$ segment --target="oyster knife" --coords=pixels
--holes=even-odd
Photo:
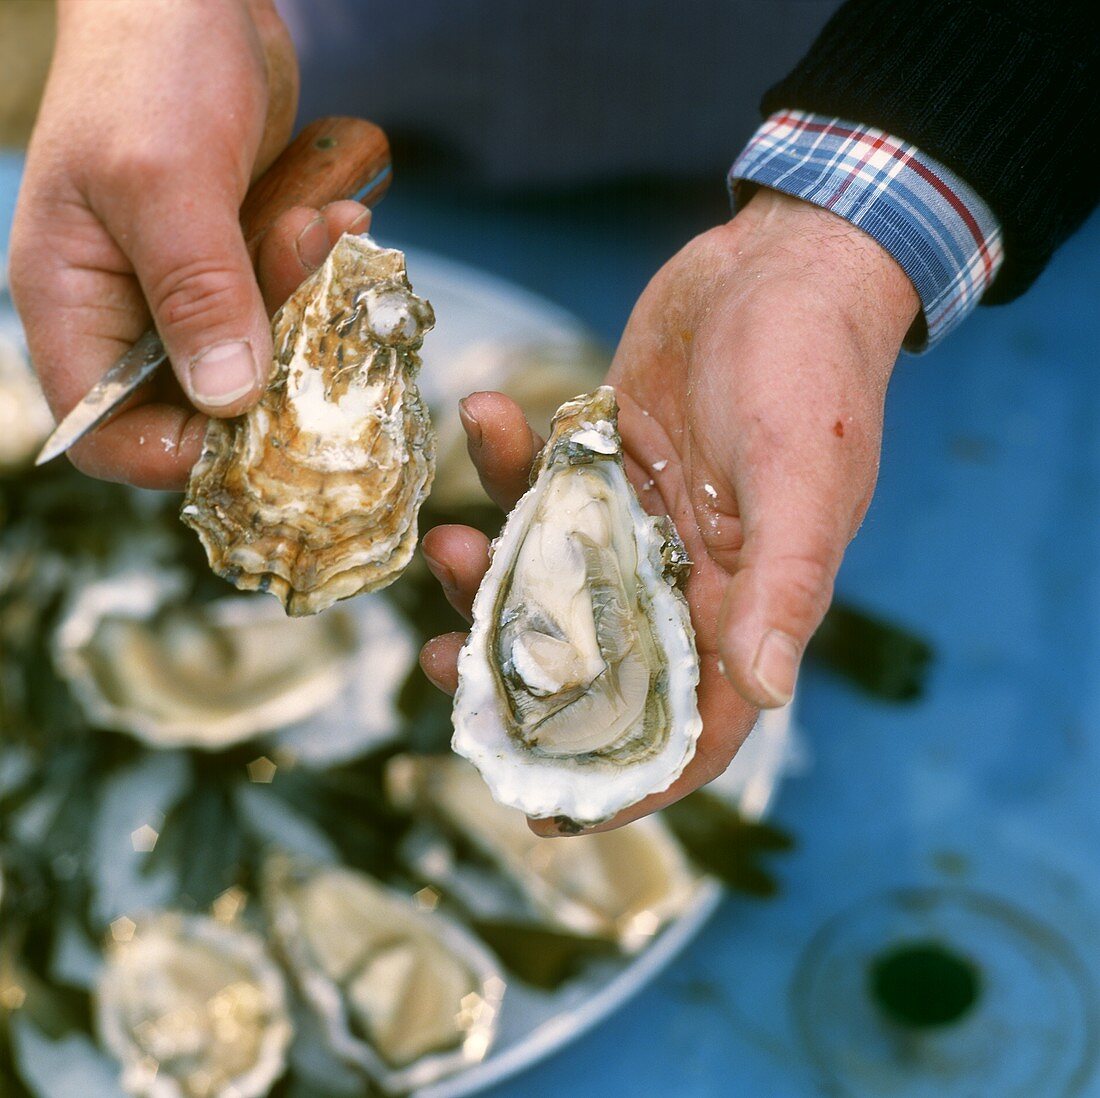
[[[241,221],[248,249],[253,258],[266,231],[280,214],[296,205],[321,206],[340,198],[351,198],[373,207],[387,190],[391,176],[389,147],[385,133],[371,122],[349,117],[326,117],[308,125],[251,187],[241,207]],[[115,362],[54,430],[35,461],[38,466],[60,455],[109,417],[166,361],[167,355],[157,332],[149,330]]]

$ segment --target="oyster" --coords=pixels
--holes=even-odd
[[[666,923],[681,914],[696,897],[701,879],[659,815],[646,817],[616,830],[579,836],[567,843],[543,841],[530,830],[523,814],[495,802],[473,766],[454,756],[401,756],[391,762],[388,777],[392,797],[406,806],[418,808],[458,835],[503,871],[544,921],[569,932],[615,941],[627,953],[643,948]],[[457,868],[446,865],[433,848],[418,867],[442,888],[455,887]],[[443,870],[442,877],[433,876],[433,870]]]
[[[96,997],[97,1024],[103,1045],[123,1064],[122,1086],[128,1093],[149,1098],[261,1098],[284,1071],[291,1034],[284,980],[256,935],[203,916],[163,913],[136,920],[120,919],[111,927],[116,939],[99,980]]]
[[[265,869],[264,897],[276,938],[305,997],[322,1018],[335,1053],[366,1072],[388,1090],[402,1091],[423,1086],[483,1058],[492,1042],[505,986],[497,967],[483,947],[464,930],[438,914],[425,911],[361,873],[337,867],[314,867],[276,854]]]
[[[434,440],[430,420],[415,383],[422,338],[435,322],[431,306],[411,293],[402,252],[377,246],[369,237],[343,235],[322,267],[301,285],[272,320],[275,356],[271,380],[261,401],[242,418],[210,421],[201,457],[192,470],[181,518],[199,534],[213,570],[243,589],[271,591],[293,616],[317,613],[341,599],[387,586],[405,569],[416,547],[418,509],[428,493],[434,473]]]
[[[184,601],[187,584],[179,573],[134,570],[81,586],[65,612],[54,639],[55,663],[90,720],[100,725],[129,731],[156,747],[190,746],[216,750],[310,717],[334,701],[360,669],[360,642],[353,617],[343,611],[306,621],[289,621],[273,603],[238,596],[195,607]]]
[[[35,454],[53,428],[53,418],[33,370],[19,342],[0,325],[0,473],[13,472],[31,463]]]
[[[658,519],[644,512],[624,472],[614,390],[606,386],[563,404],[554,418],[551,436],[535,468],[533,484],[511,513],[494,547],[493,560],[474,601],[472,631],[459,659],[452,747],[476,765],[497,800],[535,817],[561,816],[582,826],[602,822],[651,793],[669,787],[693,756],[702,724],[695,699],[699,665],[687,603],[677,584],[689,566],[683,546],[669,518]]]

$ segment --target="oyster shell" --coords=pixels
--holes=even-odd
[[[149,1098],[261,1098],[284,1071],[291,1034],[284,980],[256,935],[203,916],[162,913],[136,920],[119,919],[117,937],[101,974],[96,995],[97,1026],[104,1046],[123,1064],[122,1086],[128,1093]]]
[[[483,1058],[492,1042],[505,986],[497,966],[483,947],[462,928],[434,912],[425,911],[361,873],[337,867],[317,867],[276,854],[265,868],[264,897],[275,935],[304,995],[322,1018],[335,1053],[366,1072],[388,1090],[402,1091],[423,1086]]]
[[[585,826],[604,821],[653,792],[668,788],[693,756],[701,725],[695,694],[700,668],[687,603],[677,584],[688,566],[684,548],[669,519],[653,518],[643,510],[624,472],[614,390],[605,386],[562,405],[554,419],[551,436],[535,468],[532,486],[513,509],[494,547],[493,560],[474,601],[472,631],[459,659],[452,747],[478,767],[496,799],[533,817],[562,817]]]
[[[369,237],[344,235],[321,268],[303,283],[273,318],[275,357],[271,379],[262,400],[242,418],[210,421],[201,457],[192,471],[181,517],[200,536],[213,570],[241,588],[274,592],[292,616],[316,613],[340,599],[387,586],[405,569],[416,547],[418,511],[434,476],[434,440],[430,420],[415,383],[422,337],[435,323],[431,305],[412,294],[402,252],[377,246]]]
[[[524,814],[495,802],[473,766],[453,756],[401,756],[391,762],[388,777],[392,797],[400,803],[423,810],[468,842],[502,870],[545,922],[570,932],[614,941],[627,953],[643,948],[664,926],[691,905],[702,880],[659,815],[648,816],[616,830],[577,836],[567,843],[543,841],[529,829]],[[423,865],[433,882],[445,888],[455,882],[430,876],[443,863],[439,857],[427,857]]]
[[[12,472],[30,464],[38,450],[53,429],[53,418],[33,370],[19,342],[0,325],[0,472]]]

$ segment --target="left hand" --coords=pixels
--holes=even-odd
[[[877,472],[886,386],[904,335],[916,315],[919,299],[905,274],[873,239],[827,211],[775,192],[761,190],[735,219],[694,239],[653,278],[630,317],[608,376],[620,404],[619,426],[628,474],[647,511],[671,515],[694,563],[686,589],[701,663],[698,702],[705,726],[695,755],[682,776],[666,791],[652,795],[603,826],[613,828],[679,799],[724,771],[763,708],[790,701],[802,652],[829,605],[835,573],[869,503]],[[462,403],[471,456],[489,496],[507,512],[527,488],[530,466],[541,445],[517,405],[499,393],[476,393]],[[488,539],[472,528],[445,525],[427,533],[422,553],[453,606],[467,617],[489,559]],[[457,689],[457,656],[465,634],[451,634],[428,641],[420,660],[428,677],[448,693]],[[532,821],[539,833],[556,834],[552,820]]]

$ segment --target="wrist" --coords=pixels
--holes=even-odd
[[[870,235],[837,214],[799,198],[761,186],[732,221],[781,258],[793,275],[812,281],[827,304],[866,335],[873,335],[896,351],[919,316],[922,307],[915,286],[896,260]]]

